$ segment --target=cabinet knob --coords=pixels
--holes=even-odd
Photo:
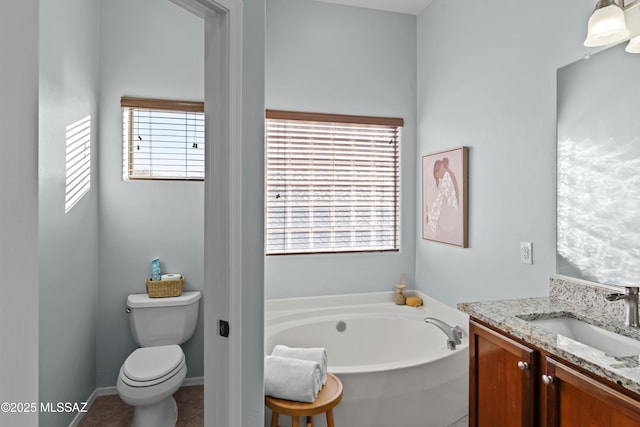
[[[519,361],[517,365],[520,370],[523,371],[528,369],[529,367],[528,363],[523,361]]]
[[[552,383],[553,383],[553,377],[551,376],[546,375],[542,375],[542,380],[544,384],[548,385]]]

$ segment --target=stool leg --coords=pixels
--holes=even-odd
[[[335,427],[334,423],[334,419],[332,409],[330,409],[326,412],[327,426],[330,427]]]
[[[307,416],[307,426],[305,427],[313,427],[313,416]]]
[[[279,415],[277,412],[273,411],[272,412],[271,423],[271,427],[278,427]]]
[[[300,417],[298,416],[292,416],[292,427],[300,427]]]

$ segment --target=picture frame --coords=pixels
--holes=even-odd
[[[429,154],[422,156],[422,239],[444,243],[465,248],[468,246],[468,147],[464,146],[453,149]]]

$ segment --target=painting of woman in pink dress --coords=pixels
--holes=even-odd
[[[432,240],[464,247],[467,247],[467,204],[466,185],[467,147],[462,147],[457,149],[423,156],[423,204],[422,208],[423,214],[423,239]]]

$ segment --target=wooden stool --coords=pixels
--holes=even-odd
[[[322,413],[326,413],[327,427],[334,427],[333,408],[338,405],[342,398],[343,388],[341,381],[333,374],[327,372],[327,381],[319,393],[314,402],[308,403],[298,402],[274,398],[269,396],[264,397],[266,406],[272,410],[271,427],[278,427],[279,414],[288,415],[292,417],[292,427],[300,427],[300,417],[307,416],[307,427],[313,427],[313,416]]]

